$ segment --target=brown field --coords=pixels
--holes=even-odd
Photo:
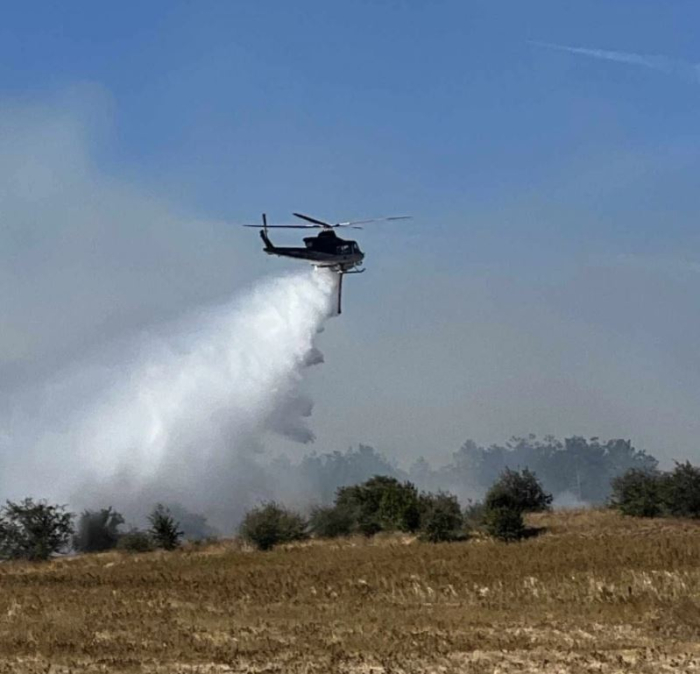
[[[530,524],[548,529],[543,535],[511,546],[481,539],[457,544],[430,545],[403,537],[307,543],[265,553],[247,551],[235,542],[168,553],[91,555],[43,564],[0,564],[0,673],[78,672],[213,673],[234,672],[343,672],[604,673],[700,672],[700,525],[691,522],[631,520],[606,511],[577,511],[531,517]]]

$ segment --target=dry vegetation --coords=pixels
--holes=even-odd
[[[436,546],[405,538],[305,543],[266,553],[247,551],[234,543],[168,553],[90,555],[43,564],[11,563],[0,565],[0,671],[15,674],[47,672],[212,672],[501,672],[621,672],[650,673],[700,671],[700,527],[693,522],[629,520],[610,512],[590,511],[531,516],[530,525],[548,528],[545,534],[516,545],[480,540]]]

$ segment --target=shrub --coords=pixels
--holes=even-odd
[[[631,469],[612,480],[611,485],[612,490],[610,502],[611,507],[615,508],[626,515],[640,517],[656,517],[662,514],[664,506],[664,476],[658,472],[638,469]]]
[[[353,515],[357,529],[366,535],[372,535],[380,531],[392,531],[397,530],[411,532],[416,531],[420,526],[420,505],[418,492],[413,484],[409,482],[400,483],[396,478],[384,476],[376,476],[359,485],[340,488],[336,496],[336,506]]]
[[[43,501],[34,502],[30,497],[18,503],[7,501],[0,514],[0,559],[23,559],[36,561],[49,559],[52,555],[62,551],[69,543],[74,530],[72,522],[74,515],[65,511],[65,506],[51,505]]]
[[[485,505],[488,510],[503,508],[517,510],[521,513],[528,512],[537,512],[549,509],[553,499],[552,495],[545,492],[535,474],[527,469],[517,471],[506,468],[500,475],[499,479],[494,483],[488,491],[485,498]]]
[[[312,510],[309,520],[309,528],[312,534],[320,538],[334,538],[351,534],[355,523],[354,513],[348,509],[338,506],[330,506],[328,507],[317,507]]]
[[[183,532],[179,530],[179,522],[176,522],[170,512],[170,510],[161,504],[157,504],[153,511],[148,517],[151,527],[149,532],[155,546],[167,550],[173,550],[179,547]]]
[[[688,462],[683,463],[676,463],[675,469],[664,477],[662,489],[664,501],[669,514],[679,517],[700,517],[700,468],[693,466]]]
[[[423,513],[421,519],[422,538],[430,542],[452,541],[462,537],[463,519],[459,502],[455,496],[441,492],[437,494],[426,494],[421,497]]]
[[[77,531],[73,538],[73,548],[79,552],[94,552],[108,550],[116,547],[119,537],[119,526],[125,522],[121,514],[109,507],[96,511],[87,510],[82,513],[78,521]]]
[[[137,553],[148,552],[155,549],[154,543],[148,532],[136,529],[133,529],[119,537],[116,547],[119,550]]]
[[[485,527],[487,532],[492,536],[498,540],[506,542],[511,542],[522,539],[526,535],[526,531],[521,510],[516,508],[504,506],[500,506],[487,509],[485,516]]]
[[[239,532],[242,538],[252,543],[260,550],[269,550],[278,544],[306,539],[307,535],[307,524],[302,516],[281,506],[274,502],[268,502],[248,512],[245,516],[239,528]]]

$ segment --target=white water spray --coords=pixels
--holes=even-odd
[[[117,356],[84,363],[46,385],[37,400],[37,392],[23,396],[0,443],[7,445],[1,455],[14,458],[2,470],[4,495],[14,498],[30,495],[105,505],[106,497],[137,500],[173,499],[192,507],[223,513],[242,500],[235,492],[250,488],[251,478],[245,471],[267,432],[278,432],[303,443],[314,438],[302,419],[310,413],[311,404],[298,393],[297,386],[304,368],[323,360],[313,343],[331,309],[336,281],[334,274],[312,271],[276,278],[256,287],[242,299],[192,315],[165,331],[151,332]]]

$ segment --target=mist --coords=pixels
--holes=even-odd
[[[297,388],[305,369],[323,360],[314,342],[331,310],[336,280],[332,272],[306,271],[264,281],[227,304],[199,310],[177,322],[161,326],[76,364],[15,398],[0,454],[17,458],[4,467],[1,488],[8,497],[19,498],[29,494],[89,507],[116,502],[127,513],[157,501],[176,502],[187,508],[204,512],[221,528],[231,528],[242,509],[266,494],[265,488],[254,481],[255,455],[262,450],[266,434],[275,433],[304,444],[314,439],[305,421],[313,407]]]

